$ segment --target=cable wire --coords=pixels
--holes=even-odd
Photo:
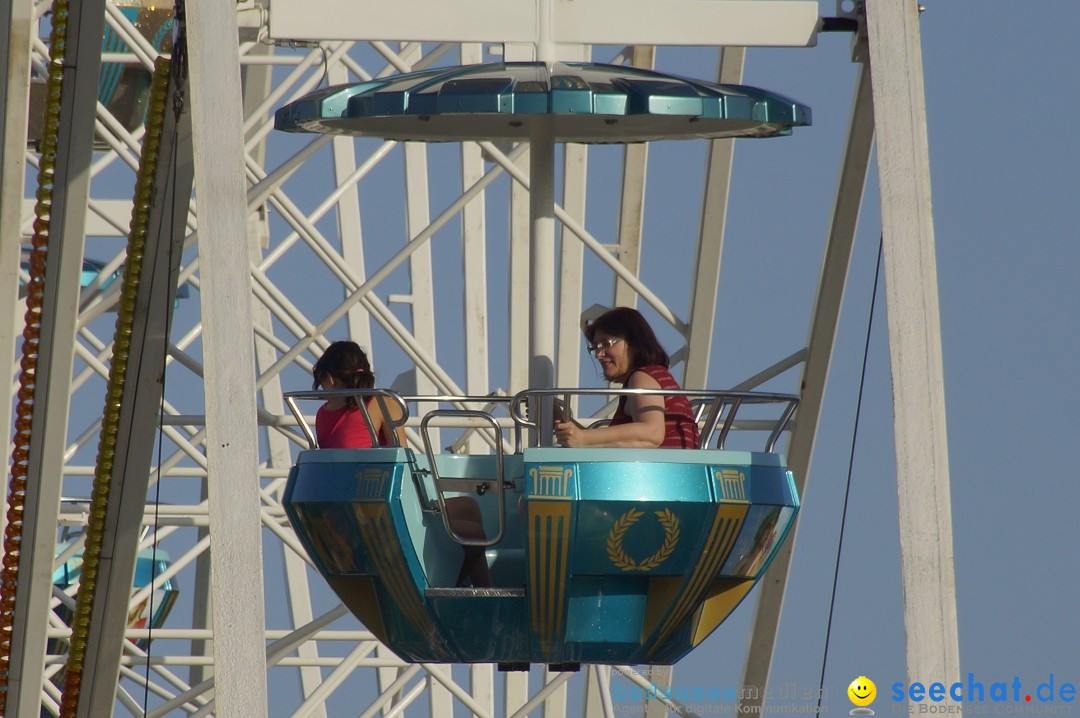
[[[824,691],[824,684],[831,630],[834,614],[844,531],[851,487],[854,461],[866,376],[871,335],[883,254],[883,233],[879,238],[879,244],[866,335],[852,437],[847,475],[833,579],[825,641],[819,683],[817,702],[817,713],[821,714],[821,703]]]

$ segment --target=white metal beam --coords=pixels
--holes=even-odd
[[[720,273],[734,150],[734,139],[718,139],[709,142],[700,227],[688,325],[687,350],[683,386],[687,388],[706,388],[713,341]],[[745,47],[721,48],[718,83],[741,84],[745,57]]]
[[[48,607],[52,591],[52,558],[54,553],[68,419],[78,297],[83,247],[83,226],[89,189],[94,125],[83,120],[94,113],[100,61],[100,41],[104,20],[104,0],[94,0],[73,5],[69,9],[52,200],[42,314],[41,340],[37,364],[20,565],[17,585],[6,715],[27,718],[39,716]]]
[[[410,293],[409,297],[413,334],[417,342],[435,361],[436,357],[435,315],[431,244],[425,243],[409,257]],[[404,152],[406,208],[406,230],[411,240],[430,224],[427,147],[424,143],[408,142],[403,144]],[[417,372],[415,378],[417,394],[437,393],[435,386],[424,374]],[[436,408],[435,404],[419,404],[417,410],[420,415]],[[441,446],[438,429],[431,429],[431,439],[435,446]]]
[[[558,355],[556,385],[566,387],[578,385],[580,378],[580,363],[582,339],[577,319],[582,311],[584,247],[563,223],[561,227],[559,279],[560,289],[558,315]],[[581,225],[585,224],[587,188],[588,145],[564,144],[563,199],[562,205],[565,211]],[[573,396],[571,409],[577,414],[577,397]]]
[[[508,393],[512,395],[529,387],[529,308],[530,296],[529,243],[530,230],[529,215],[529,193],[527,184],[510,181],[509,251],[510,277],[508,289],[509,321],[509,380]],[[520,45],[508,45],[505,49],[505,60],[510,61],[525,61],[533,59],[533,47]],[[517,168],[527,176],[532,161],[530,147],[525,143],[524,153],[516,162]]]
[[[558,342],[557,347],[556,386],[576,386],[580,381],[580,363],[582,339],[579,327],[579,320],[582,310],[584,255],[584,247],[573,235],[565,223],[561,223],[559,270],[559,303],[557,315]],[[588,145],[567,143],[563,147],[563,189],[562,208],[580,225],[584,226],[587,206],[588,168]],[[580,46],[578,55],[571,59],[588,62],[592,55],[590,46]],[[571,408],[575,415],[578,411],[578,396],[571,398]]]
[[[256,416],[254,356],[247,247],[234,239],[246,235],[246,186],[243,171],[244,142],[238,41],[235,8],[210,0],[190,0],[186,3],[196,184],[200,225],[199,240],[207,428],[208,481],[212,554],[213,616],[217,664],[215,676],[217,710],[223,715],[267,715],[261,532],[258,483],[253,469],[258,465],[257,430],[250,418]]]
[[[471,395],[482,395],[490,393],[488,365],[488,338],[487,265],[486,259],[487,245],[485,212],[486,204],[485,194],[481,193],[462,209],[463,306],[466,366],[465,389]],[[462,183],[463,191],[481,178],[484,172],[483,154],[478,144],[464,141],[461,145]],[[462,64],[476,64],[483,61],[483,47],[478,44],[462,44],[461,49]],[[478,436],[469,439],[469,452],[482,453],[484,444]]]
[[[343,257],[361,281],[366,277],[358,184],[352,183],[342,189],[336,205],[335,215],[337,219]],[[355,139],[342,136],[332,139],[333,166],[336,183],[339,187],[356,171]],[[371,350],[371,328],[368,314],[357,305],[348,314],[349,337],[361,346]],[[348,79],[347,69],[340,63],[333,63],[327,69],[328,81],[331,85],[347,83]]]
[[[30,80],[30,41],[33,25],[33,0],[12,0],[5,11],[0,11],[0,110],[2,114],[0,124],[0,379],[3,383],[0,398],[4,407],[11,407],[13,399],[11,378],[14,372],[16,339],[22,328],[19,297],[20,235],[19,230],[24,189],[26,141],[28,123],[27,114]],[[0,413],[0,447],[6,448],[12,433],[10,410]],[[6,523],[5,516],[0,518],[0,532]]]
[[[635,276],[639,275],[645,199],[649,143],[638,143],[623,146],[623,170],[620,205],[618,221],[616,259]],[[613,306],[623,306],[636,307],[637,293],[625,282],[618,278],[615,283]],[[655,46],[634,46],[631,55],[631,66],[652,69],[655,61]]]
[[[809,46],[815,41],[818,23],[818,2],[803,0],[725,0],[721,2],[702,0],[578,0],[556,4],[552,9],[552,40],[556,45],[607,44],[710,46]],[[532,0],[473,0],[465,13],[457,5],[423,0],[400,0],[391,5],[377,3],[361,8],[355,0],[321,0],[317,10],[305,0],[274,0],[270,17],[270,35],[279,39],[328,40],[396,40],[534,43],[540,32],[536,2]]]
[[[943,369],[930,180],[918,4],[907,0],[879,0],[865,4],[877,139],[878,178],[881,198],[884,269],[889,330],[899,505],[901,563],[908,674],[912,679],[937,675],[950,684],[960,678]]]

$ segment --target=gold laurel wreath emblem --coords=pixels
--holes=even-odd
[[[665,537],[660,549],[639,563],[626,553],[622,545],[624,535],[645,513],[631,508],[616,520],[607,538],[607,554],[613,565],[624,571],[640,570],[649,571],[661,565],[673,552],[679,540],[680,528],[679,521],[669,509],[654,512],[665,531]]]

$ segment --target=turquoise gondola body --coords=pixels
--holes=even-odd
[[[403,448],[309,450],[301,453],[289,479],[284,502],[288,516],[317,567],[345,604],[371,631],[406,660],[427,662],[630,663],[671,664],[694,648],[731,613],[765,571],[791,526],[800,505],[791,474],[776,453],[718,450],[530,448],[504,457],[504,480],[514,488],[502,494],[506,528],[501,542],[487,550],[493,588],[454,588],[463,550],[446,534],[440,514],[424,511],[426,498],[435,494],[426,456]],[[469,494],[468,481],[495,475],[495,456],[434,455],[440,479]],[[491,536],[497,522],[496,491],[478,497]]]
[[[179,586],[172,577],[161,582],[139,603],[128,611],[128,627],[135,629],[156,629],[162,626],[179,596]],[[137,556],[133,581],[133,590],[138,591],[151,584],[156,578],[169,572],[172,564],[169,554],[165,551],[148,548],[140,551]],[[80,549],[53,570],[53,585],[60,590],[64,590],[77,583],[81,576],[83,551]],[[74,611],[63,603],[54,609],[66,625],[74,619]],[[47,651],[52,654],[63,653],[65,640],[49,639]],[[57,557],[66,551],[71,542],[64,541],[55,548]],[[139,639],[134,642],[138,647],[145,650],[150,644],[149,639]]]

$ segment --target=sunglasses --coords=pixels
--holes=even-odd
[[[618,343],[625,340],[621,338],[613,338],[608,340],[592,344],[587,345],[588,352],[594,354],[598,354],[599,352],[608,350]]]

